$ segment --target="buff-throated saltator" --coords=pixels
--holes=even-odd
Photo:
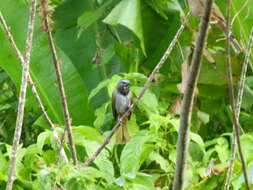
[[[129,107],[131,103],[132,92],[130,91],[129,86],[131,85],[130,81],[126,79],[123,79],[119,81],[115,90],[112,95],[112,109],[113,115],[116,121],[126,112]],[[131,114],[129,114],[129,116],[125,118],[122,122],[120,127],[117,129],[116,134],[116,142],[119,144],[124,144],[128,142],[130,138],[128,131],[128,129],[127,124]]]

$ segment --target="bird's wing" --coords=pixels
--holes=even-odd
[[[116,121],[118,116],[115,106],[115,92],[116,94],[115,90],[112,95],[112,112],[115,119]]]
[[[130,100],[130,105],[133,103],[132,96],[133,95],[131,91],[129,91],[128,95],[127,95]],[[128,120],[130,120],[132,112],[133,111],[130,111],[128,116]],[[129,110],[129,107],[128,108]]]

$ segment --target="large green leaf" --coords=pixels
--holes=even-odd
[[[107,152],[106,149],[100,153],[94,162],[95,164],[100,170],[101,171],[105,173],[105,178],[110,185],[114,180],[114,168],[112,162],[108,159],[109,155],[108,154],[108,150]],[[95,151],[99,148],[100,145],[97,142],[93,141],[87,141],[87,140],[83,143],[84,145],[86,150],[89,157],[91,157]]]
[[[40,27],[41,23],[39,19],[36,19],[32,52],[31,61],[30,73],[36,85],[42,99],[47,109],[49,114],[55,123],[63,125],[63,117],[60,100],[59,91],[56,85],[56,79],[50,51],[46,34],[42,32]],[[82,79],[74,66],[67,56],[58,48],[59,59],[62,62],[61,67],[66,94],[70,113],[73,123],[77,125],[82,124],[91,124],[93,119],[93,108],[88,104],[87,97],[88,92]],[[18,46],[21,50],[23,52],[26,35],[26,29],[28,17],[28,7],[24,4],[17,0],[13,1],[8,0],[0,2],[0,8],[4,15],[12,30],[13,34]],[[8,73],[15,83],[18,89],[19,87],[21,74],[19,62],[18,62],[14,52],[10,46],[2,29],[0,32],[0,38],[2,42],[0,49],[0,66]],[[37,105],[34,101],[30,101],[30,106],[37,109]],[[31,94],[28,94],[28,98],[31,98]],[[9,6],[11,2],[12,6]]]
[[[121,63],[114,57],[114,42],[110,32],[108,30],[104,23],[100,23],[102,18],[97,17],[103,13],[105,8],[111,3],[107,2],[99,8],[100,11],[97,13],[97,9],[93,9],[96,3],[88,0],[69,0],[64,2],[59,6],[56,9],[54,16],[57,28],[55,36],[57,44],[71,60],[77,71],[83,80],[89,92],[97,86],[102,81],[106,79],[108,75],[111,75],[118,71],[121,67]],[[97,108],[101,106],[108,97],[104,89],[98,95],[98,96],[91,100],[92,105]],[[90,19],[87,13],[91,13],[97,16],[95,18]],[[82,26],[82,32],[80,32],[80,23]],[[68,20],[67,24],[62,20]],[[88,26],[92,24],[89,28]]]
[[[131,142],[127,143],[122,152],[120,159],[120,171],[122,175],[124,174],[135,175],[138,170],[140,166],[140,162],[142,147],[147,137],[143,133],[139,133],[139,134],[131,138]]]
[[[151,90],[147,90],[145,94],[143,96],[138,105],[141,109],[146,111],[149,114],[153,113],[157,113],[158,111],[158,103],[157,99],[155,95]],[[131,89],[136,96],[138,96],[140,93],[142,89],[142,87],[133,86]]]
[[[104,13],[105,9],[111,4],[112,0],[109,0],[106,2],[100,7],[94,11],[87,11],[83,13],[79,18],[78,16],[78,27],[82,28],[81,29],[81,30],[85,30],[91,25],[97,21]]]
[[[141,5],[141,0],[122,0],[111,12],[104,20],[105,23],[109,24],[114,26],[120,24],[126,27],[130,30],[137,36],[140,41],[140,45],[144,54],[146,54],[144,43],[144,39],[143,32],[142,24]]]
[[[75,138],[76,138],[77,140],[79,135],[81,141],[82,140],[85,138],[85,139],[99,142],[99,143],[103,141],[103,137],[101,135],[95,128],[87,126],[77,126],[73,128],[73,133]]]

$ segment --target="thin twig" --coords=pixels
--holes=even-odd
[[[45,31],[48,35],[48,39],[51,51],[55,69],[58,86],[59,88],[61,101],[64,115],[65,127],[67,130],[68,138],[70,146],[70,149],[73,161],[73,164],[76,165],[77,163],[76,149],[74,143],[74,141],[71,129],[71,120],[70,115],[68,109],[67,101],[61,73],[60,64],[61,64],[58,58],[57,53],[52,34],[50,24],[49,12],[50,13],[48,5],[46,0],[40,0],[42,7],[42,17]]]
[[[116,131],[119,127],[123,119],[129,115],[129,114],[135,107],[144,94],[147,89],[164,63],[167,59],[174,47],[179,38],[185,27],[187,22],[190,15],[190,12],[189,12],[181,25],[175,36],[171,42],[169,46],[162,57],[159,62],[154,69],[148,78],[144,85],[144,86],[134,102],[133,102],[129,108],[118,120],[116,124],[112,130],[109,134],[105,139],[104,141],[97,150],[91,157],[83,166],[86,167],[90,165],[97,157],[109,142],[111,138]]]
[[[10,31],[10,28],[8,27],[6,22],[3,16],[1,10],[0,12],[0,21],[6,33],[8,39],[13,48],[14,49],[17,56],[22,66],[23,63],[24,65],[24,60],[23,56],[19,50],[16,44]]]
[[[55,127],[52,121],[48,115],[40,97],[32,78],[30,74],[28,76],[28,81],[31,86],[33,95],[34,95],[37,102],[38,102],[39,106],[42,111],[43,115],[51,128],[53,135],[57,144],[57,146],[60,151],[60,155],[67,163],[68,161],[68,159],[64,150],[65,149],[60,150],[60,144],[61,144],[57,133],[55,129]],[[16,54],[18,58],[21,65],[25,64],[24,63],[24,59],[23,56],[21,52],[18,48],[14,40],[13,36],[10,31],[9,27],[8,27],[4,18],[1,12],[0,13],[0,21],[7,35],[8,39]]]
[[[207,35],[207,31],[209,24],[213,0],[207,0],[205,6],[205,11],[203,16],[201,20],[200,29],[196,43],[190,70],[184,95],[183,100],[180,117],[180,124],[178,140],[177,145],[177,151],[176,168],[173,185],[173,190],[184,190],[186,162],[188,150],[189,138],[192,110],[194,98],[194,92],[196,87],[201,66],[201,61]]]
[[[227,61],[227,74],[230,100],[232,108],[233,130],[233,138],[237,140],[233,142],[232,148],[235,154],[235,152],[236,142],[238,145],[238,149],[241,160],[243,173],[245,183],[247,190],[250,190],[250,186],[248,180],[247,168],[246,165],[240,140],[239,121],[239,111],[236,107],[236,106],[233,83],[232,70],[231,62],[230,49],[230,16],[231,0],[227,0],[227,5],[226,24],[226,38],[227,38],[225,46],[227,53],[226,51],[227,57],[226,55]],[[232,160],[235,159],[234,156],[236,155],[232,155]],[[232,171],[229,171],[231,174],[232,175]],[[236,103],[241,103],[239,102],[238,102]]]
[[[53,136],[56,142],[57,147],[59,151],[61,157],[67,162],[68,162],[68,159],[64,149],[62,148],[62,144],[60,140],[54,124],[53,124],[51,120],[46,112],[44,105],[43,105],[36,88],[34,83],[30,79],[29,83],[31,84],[32,90],[33,93],[40,108],[41,109],[44,116],[49,125],[50,127],[51,125],[51,131],[52,129]]]
[[[29,68],[30,58],[30,54],[32,46],[33,31],[34,25],[35,16],[36,8],[36,0],[33,0],[31,4],[30,11],[28,26],[27,36],[26,43],[25,51],[24,62],[22,70],[22,76],[20,89],[19,100],[17,117],[15,130],[12,149],[10,161],[10,167],[8,173],[8,179],[6,187],[6,190],[11,190],[13,185],[14,180],[14,176],[16,164],[17,151],[19,143],[22,130],[25,103],[27,86],[28,82]]]
[[[250,37],[249,35],[249,40],[246,52],[246,56],[245,56],[240,78],[239,85],[238,94],[237,96],[235,108],[236,122],[237,123],[239,124],[239,119],[241,106],[244,88],[245,84],[245,80],[247,71],[247,68],[249,63],[249,59],[251,51],[253,39],[253,28],[252,26]],[[236,152],[236,130],[233,130],[233,134],[232,141],[231,150],[230,163],[228,171],[224,188],[225,190],[229,190],[230,185],[233,171],[235,158]],[[235,129],[235,125],[233,125],[233,129]]]
[[[234,116],[234,112],[239,110],[234,109],[234,99],[235,101],[233,84],[232,73],[231,61],[230,52],[230,46],[228,40],[229,33],[230,13],[230,0],[228,0],[227,10],[226,17],[226,38],[227,38],[225,46],[227,53],[226,59],[227,67],[227,77],[229,89],[229,93],[230,101],[232,105],[232,113]],[[226,178],[224,189],[227,190],[229,190],[234,164],[235,157],[236,155],[236,133],[235,124],[233,120],[233,134],[231,142],[231,150],[229,167],[228,172]],[[238,124],[239,119],[240,118],[236,119]],[[230,77],[231,75],[231,79]]]
[[[231,148],[230,161],[228,171],[226,177],[225,185],[224,186],[224,190],[229,190],[232,177],[233,170],[234,166],[234,164],[236,153],[236,138],[235,129],[234,131],[235,126],[233,124],[233,134],[231,142]]]
[[[236,103],[236,117],[238,120],[239,122],[239,118],[241,106],[243,95],[244,90],[245,82],[247,71],[248,66],[249,64],[249,60],[251,52],[251,50],[253,42],[253,26],[251,29],[251,33],[250,33],[248,45],[246,50],[246,54],[245,56],[240,78],[239,85],[238,93]]]

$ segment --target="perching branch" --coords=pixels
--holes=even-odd
[[[204,14],[201,20],[200,29],[196,43],[192,61],[188,79],[184,95],[183,100],[180,117],[180,124],[178,140],[177,145],[177,151],[176,168],[173,185],[173,190],[184,190],[186,164],[188,148],[189,140],[189,136],[191,120],[192,110],[194,98],[194,91],[195,91],[201,66],[201,62],[203,51],[205,44],[210,18],[213,0],[206,0],[205,9]]]
[[[68,161],[68,159],[64,150],[65,149],[60,149],[61,146],[59,145],[61,144],[57,133],[55,129],[55,127],[53,123],[49,117],[44,106],[34,83],[32,78],[30,74],[28,74],[28,81],[31,86],[33,95],[35,96],[36,101],[37,101],[39,106],[42,111],[43,115],[51,128],[53,135],[57,144],[57,146],[60,151],[60,155],[67,163]],[[17,56],[21,65],[25,64],[24,63],[24,59],[22,54],[18,48],[11,33],[1,12],[0,13],[0,21],[6,33],[7,37]]]
[[[245,56],[240,78],[239,85],[238,93],[234,109],[235,115],[235,119],[238,127],[239,122],[239,118],[242,100],[245,83],[246,73],[247,73],[247,69],[249,62],[249,58],[251,50],[253,39],[253,27],[252,27],[246,52],[246,56]],[[236,126],[234,123],[233,128],[233,133],[231,149],[230,163],[228,171],[224,188],[225,190],[229,190],[230,185],[232,176],[235,158],[236,152],[236,139],[238,142],[238,139],[236,131]],[[246,182],[247,189],[248,188],[249,190],[249,185],[248,187]],[[246,179],[247,177],[247,172],[246,174]]]
[[[7,183],[6,190],[12,190],[12,188],[14,180],[14,176],[16,165],[17,150],[18,148],[19,143],[22,130],[25,103],[27,86],[28,82],[27,80],[28,78],[29,72],[30,54],[32,46],[32,41],[34,24],[36,8],[36,0],[33,0],[31,4],[30,11],[28,26],[27,36],[26,43],[25,51],[24,62],[22,70],[22,76],[20,89],[19,100],[17,117],[15,130],[12,149],[10,161],[10,165],[8,173],[8,179]]]
[[[148,78],[144,85],[144,86],[134,102],[133,102],[129,108],[118,120],[116,124],[112,130],[109,134],[105,139],[104,141],[97,150],[87,162],[82,166],[87,167],[97,158],[97,157],[109,142],[111,138],[119,127],[122,121],[126,117],[128,117],[129,113],[133,110],[142,97],[156,75],[167,59],[174,47],[184,29],[187,23],[188,19],[190,15],[190,11],[181,25],[172,41],[157,65],[156,66]]]
[[[71,129],[71,120],[70,115],[68,109],[67,101],[65,93],[60,66],[61,63],[58,58],[57,53],[52,34],[50,24],[50,20],[49,15],[50,11],[46,0],[40,0],[42,7],[41,6],[42,14],[43,27],[48,36],[48,39],[51,51],[55,69],[57,81],[60,93],[61,101],[64,115],[65,127],[67,131],[70,148],[73,161],[73,164],[76,165],[77,163],[76,149],[74,143],[74,141]]]

